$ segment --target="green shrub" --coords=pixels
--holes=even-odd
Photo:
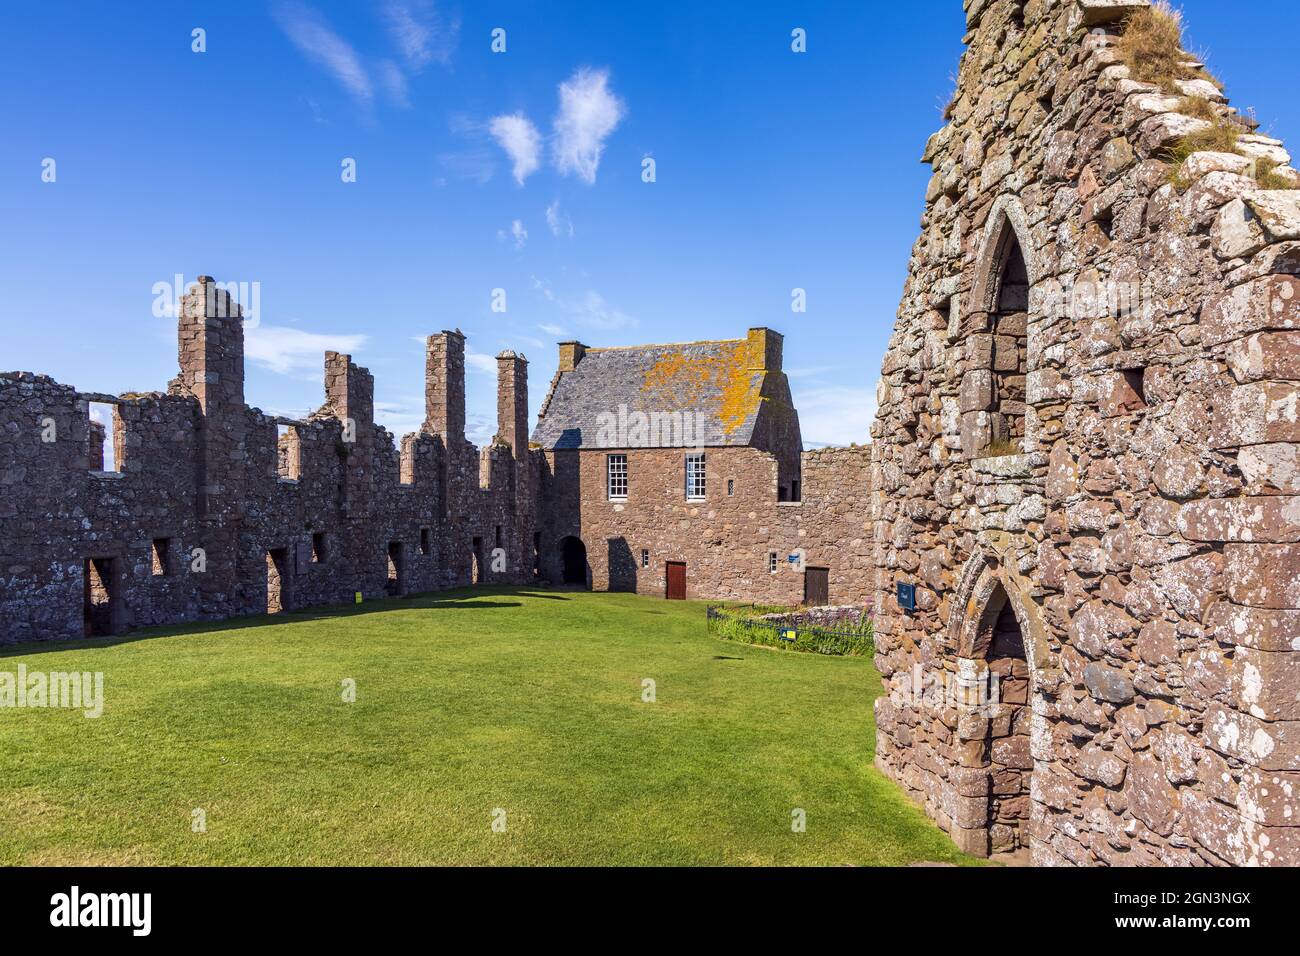
[[[762,619],[763,614],[789,612],[786,609],[708,607],[707,612],[707,629],[714,637],[739,643],[834,656],[871,656],[875,653],[873,624],[870,617],[864,617],[861,623],[838,622],[833,628],[785,623]],[[794,635],[794,641],[786,639],[791,631]]]

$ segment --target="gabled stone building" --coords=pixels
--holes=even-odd
[[[1119,865],[1300,864],[1300,191],[1286,150],[1229,107],[1218,85],[1177,45],[1178,22],[1142,0],[965,0],[969,29],[949,121],[924,150],[933,174],[896,328],[886,356],[874,429],[877,661],[890,693],[877,702],[877,765],[915,796],[963,849],[979,854],[1027,848],[1036,864]]]
[[[589,348],[577,342],[561,343],[559,369],[541,409],[533,440],[541,452],[538,547],[543,575],[551,580],[673,597],[823,604],[860,601],[866,593],[871,552],[867,526],[869,452],[864,447],[803,452],[799,421],[782,366],[783,336],[766,328],[754,328],[742,339],[620,348]]]

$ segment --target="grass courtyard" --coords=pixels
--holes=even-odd
[[[703,605],[626,595],[518,589],[476,589],[275,617],[139,632],[119,641],[21,648],[0,654],[0,671],[103,671],[105,707],[98,720],[70,710],[0,708],[0,864],[607,865],[897,865],[920,860],[968,862],[871,764],[874,736],[871,703],[880,686],[869,660],[787,653],[723,642],[705,634]],[[806,832],[792,832],[792,813],[806,812]],[[355,703],[343,700],[346,679],[355,681]],[[195,809],[206,817],[206,832],[194,832]],[[654,702],[644,701],[646,679],[654,681]]]

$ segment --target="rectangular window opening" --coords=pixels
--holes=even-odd
[[[735,479],[728,479],[726,488],[728,496],[733,496],[735,488]]]
[[[626,454],[614,454],[607,456],[607,492],[609,500],[625,500],[628,495],[628,463]]]
[[[703,500],[706,496],[706,458],[704,453],[685,456],[686,496],[688,500]]]
[[[423,556],[428,556],[432,553],[431,540],[431,529],[423,526],[420,530],[420,554]]]
[[[301,449],[299,432],[297,426],[282,424],[277,424],[277,470],[280,480],[287,481],[296,481],[300,479],[301,463]]]
[[[151,572],[152,576],[165,576],[169,574],[169,538],[157,538],[152,540],[152,563]]]
[[[774,551],[768,553],[768,567],[769,573],[774,574],[778,572],[779,565],[778,561],[779,561],[778,553]]]
[[[650,554],[648,549],[642,549],[641,554],[641,567],[644,569],[649,568],[650,564]]]
[[[503,529],[501,525],[495,525],[495,547],[499,548],[503,547]]]
[[[312,550],[311,559],[312,563],[319,563],[324,564],[327,560],[327,552],[326,535],[322,532],[312,533]]]
[[[121,472],[124,449],[124,426],[119,407],[112,403],[88,402],[88,470],[99,472]]]

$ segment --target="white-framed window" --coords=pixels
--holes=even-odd
[[[775,574],[778,570],[778,552],[769,552],[768,559],[768,567],[769,573]]]
[[[628,495],[628,463],[626,454],[612,454],[607,456],[607,491],[609,500],[625,500]]]
[[[698,500],[706,498],[706,458],[704,453],[686,455],[685,464],[685,489],[687,500]]]
[[[649,568],[650,564],[650,557],[648,549],[642,549],[641,554],[641,564],[642,568]]]

